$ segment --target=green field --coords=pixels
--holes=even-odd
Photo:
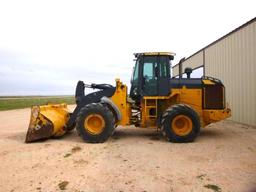
[[[62,103],[73,104],[75,103],[75,99],[74,96],[23,96],[19,97],[15,96],[16,97],[0,97],[0,111],[14,109],[18,109],[30,107],[33,105],[43,105],[49,103],[57,103],[55,104]]]

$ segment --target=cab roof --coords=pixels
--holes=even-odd
[[[176,54],[172,52],[144,52],[142,53],[134,53],[134,55],[136,58],[140,56],[158,56],[156,55],[171,56],[173,58]]]

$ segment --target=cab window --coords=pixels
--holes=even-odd
[[[149,57],[144,57],[143,72],[143,90],[145,95],[156,95],[157,93],[157,59],[156,57],[152,57],[148,56]]]
[[[131,78],[131,83],[135,85],[138,85],[138,81],[139,69],[139,62],[137,59],[133,73],[132,80]]]
[[[169,61],[166,56],[160,56],[159,59],[160,73],[160,77],[167,77],[168,75],[167,71],[167,67],[168,63],[166,62],[170,62]]]

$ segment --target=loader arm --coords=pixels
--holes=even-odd
[[[47,139],[51,137],[58,137],[62,136],[66,133],[74,128],[76,124],[76,119],[79,112],[83,107],[91,103],[96,103],[100,102],[102,97],[111,97],[115,92],[116,88],[110,85],[106,84],[93,84],[89,85],[85,84],[81,81],[78,81],[76,88],[76,92],[75,97],[77,106],[73,112],[74,113],[70,113],[68,109],[66,104],[49,104],[41,106],[32,106],[29,127],[26,136],[25,142],[28,143],[44,139]],[[84,88],[89,88],[98,89],[98,91],[91,93],[87,95],[84,94]]]
[[[76,107],[74,111],[70,116],[70,118],[68,122],[67,121],[67,126],[68,130],[72,130],[75,126],[75,122],[78,114],[81,109],[88,104],[92,103],[96,103],[100,102],[102,97],[111,97],[115,92],[115,90],[116,88],[110,85],[106,84],[97,84],[87,85],[82,82],[84,81],[78,81],[76,88],[76,93],[75,97],[77,106]],[[101,89],[98,91],[94,92],[87,95],[84,94],[84,90],[86,87],[88,88]]]

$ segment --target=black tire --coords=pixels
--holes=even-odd
[[[182,143],[190,142],[194,141],[200,132],[200,120],[198,115],[190,106],[182,104],[176,104],[178,105],[174,105],[166,110],[162,117],[161,124],[161,130],[163,135],[167,140],[171,142]],[[179,129],[183,129],[184,132],[178,133]],[[179,119],[182,119],[183,123],[178,123]],[[185,126],[185,125],[189,125],[190,126]],[[188,124],[183,124],[186,123]],[[191,128],[186,128],[189,127]]]
[[[82,137],[84,141],[91,143],[100,143],[104,142],[110,137],[113,132],[114,126],[114,118],[113,114],[108,107],[103,105],[100,103],[91,103],[82,108],[78,114],[78,116],[76,120],[76,128],[78,132],[78,134]],[[89,120],[86,120],[92,116],[96,116],[101,118],[104,122],[101,129],[102,131],[98,133],[94,133],[90,132],[90,130],[85,124],[85,120],[86,122]]]

